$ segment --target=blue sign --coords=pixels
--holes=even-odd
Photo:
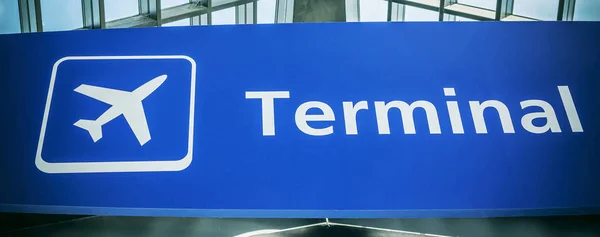
[[[3,81],[0,91],[2,106],[0,167],[0,211],[15,212],[128,215],[237,217],[472,217],[531,215],[600,214],[600,145],[600,93],[600,23],[479,23],[366,23],[185,27],[83,31],[0,35],[0,70]]]

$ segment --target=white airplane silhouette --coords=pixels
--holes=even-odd
[[[155,91],[166,79],[168,75],[161,75],[147,82],[131,92],[113,89],[82,84],[74,90],[74,91],[103,102],[111,105],[113,105],[95,120],[80,119],[73,125],[88,131],[94,142],[102,138],[102,126],[119,116],[123,115],[140,144],[142,146],[151,139],[148,125],[146,119],[142,102],[145,98]]]

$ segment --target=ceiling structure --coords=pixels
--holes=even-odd
[[[0,34],[73,30],[78,29],[94,29],[169,26],[245,24],[293,23],[294,0],[14,0],[12,1],[0,1]],[[333,0],[345,2],[345,16],[347,22],[423,21],[596,21],[600,21],[600,1],[596,0],[390,0]]]

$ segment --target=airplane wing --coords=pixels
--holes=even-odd
[[[103,102],[112,105],[124,100],[131,93],[125,91],[107,88],[88,85],[86,84],[82,84],[74,90],[74,91]]]
[[[150,133],[145,114],[143,106],[141,101],[137,101],[127,106],[127,110],[123,111],[123,115],[140,144],[143,145],[151,139]]]

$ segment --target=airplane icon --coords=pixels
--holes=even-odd
[[[142,146],[150,140],[151,138],[142,102],[145,98],[154,92],[159,87],[163,84],[168,75],[161,75],[147,82],[131,92],[83,84],[74,89],[74,91],[105,103],[113,105],[95,120],[80,119],[73,125],[88,131],[94,142],[102,138],[102,126],[121,115],[123,115],[140,144]]]

